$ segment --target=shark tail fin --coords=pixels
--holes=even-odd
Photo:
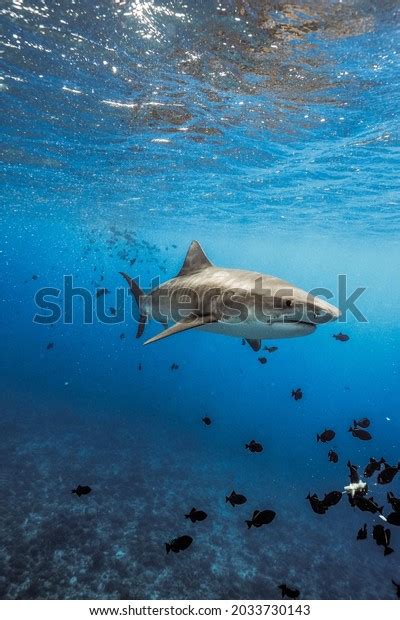
[[[252,526],[253,522],[250,520],[246,520],[246,524],[247,524],[249,530]]]
[[[394,549],[393,549],[389,547],[385,547],[384,552],[384,556],[386,556],[394,552]]]
[[[142,311],[141,304],[141,300],[144,296],[144,294],[134,279],[133,279],[124,272],[119,272],[122,276],[127,282],[138,306],[139,314],[138,328],[137,329],[136,338],[140,338],[144,331],[145,326],[147,322],[147,315]]]

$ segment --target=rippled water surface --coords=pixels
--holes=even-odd
[[[236,1],[73,0],[4,0],[1,6],[2,185],[1,300],[2,315],[0,445],[0,595],[4,598],[277,598],[281,582],[300,589],[300,598],[395,598],[393,580],[400,584],[398,527],[390,525],[393,553],[385,557],[371,535],[378,516],[352,508],[346,498],[322,516],[312,512],[305,495],[340,490],[348,482],[347,459],[363,469],[371,456],[396,464],[400,461],[399,382],[399,194],[400,6],[398,0]],[[329,286],[338,302],[337,275],[347,274],[349,290],[365,287],[359,303],[365,323],[349,315],[345,324],[322,326],[309,338],[262,343],[279,347],[260,365],[257,354],[238,339],[192,331],[144,348],[131,318],[115,325],[86,324],[78,302],[72,323],[36,324],[34,295],[43,287],[62,288],[65,274],[90,292],[107,286],[106,309],[115,305],[114,289],[123,286],[119,271],[140,277],[144,288],[157,276],[164,280],[178,273],[191,239],[199,239],[213,263],[273,273],[306,289]],[[388,515],[387,490],[400,496],[400,473],[389,486],[370,481],[371,494]],[[278,515],[271,525],[247,531],[246,523],[255,509],[273,508]],[[370,417],[372,441],[360,441],[347,431],[354,418]],[[165,554],[165,541],[189,533],[195,542],[181,554]],[[233,489],[248,496],[248,504],[232,509],[224,500]],[[183,516],[194,506],[209,513],[205,522],[192,524]],[[333,427],[337,435],[331,444],[316,443],[316,434]],[[93,493],[79,499],[69,491],[78,484],[90,484]],[[253,437],[265,445],[262,454],[252,454],[243,447]],[[355,534],[366,521],[370,538],[357,542]],[[304,398],[295,403],[290,392],[301,385]],[[327,461],[330,447],[340,454],[337,465]],[[351,337],[346,343],[331,337],[341,330]],[[153,324],[145,328],[149,338],[160,329]],[[200,420],[207,414],[213,419],[208,428]]]

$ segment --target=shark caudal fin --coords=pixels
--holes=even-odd
[[[136,282],[129,276],[126,273],[120,272],[122,276],[127,282],[134,297],[138,306],[139,314],[139,319],[137,331],[136,338],[140,338],[142,336],[147,320],[147,316],[142,312],[140,300],[145,295]]]

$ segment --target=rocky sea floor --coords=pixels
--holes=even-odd
[[[200,444],[208,441],[206,428],[201,428],[192,440],[178,439],[169,451],[171,437],[157,432],[148,440],[140,423],[134,424],[126,418],[116,422],[101,417],[39,413],[22,422],[18,411],[8,410],[1,421],[0,528],[0,597],[6,599],[270,599],[281,597],[277,586],[283,582],[300,590],[302,599],[375,599],[396,598],[391,579],[399,579],[398,558],[400,537],[392,526],[394,553],[386,558],[370,537],[367,541],[355,541],[357,529],[365,522],[371,526],[378,521],[373,515],[352,510],[345,499],[325,516],[314,515],[305,499],[308,489],[300,474],[296,483],[293,472],[271,472],[253,463],[247,471],[237,462],[227,460],[224,447],[218,441],[205,450]],[[271,525],[248,530],[245,522],[256,508],[272,508],[278,513]],[[189,549],[178,554],[166,554],[165,542],[184,533],[195,539]],[[233,508],[224,501],[234,486],[248,497],[246,505]],[[194,506],[209,513],[205,521],[193,524],[183,517]],[[93,487],[91,495],[78,497],[70,492],[78,483]]]

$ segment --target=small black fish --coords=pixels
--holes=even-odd
[[[353,426],[355,427],[368,428],[370,425],[370,420],[367,418],[363,418],[357,421],[355,419],[353,422]]]
[[[350,481],[353,485],[353,483],[358,483],[360,480],[358,472],[358,467],[355,465],[351,464],[350,460],[349,462],[348,460],[347,465],[349,469],[349,475]]]
[[[134,259],[130,259],[129,262],[130,266],[134,265],[135,261],[136,263],[136,258],[132,258]]]
[[[77,494],[79,498],[82,495],[86,495],[90,493],[92,489],[91,488],[90,486],[84,486],[78,485],[76,489],[72,490],[71,493],[76,494]]]
[[[373,532],[373,538],[378,546],[384,546],[384,556],[391,554],[394,550],[389,547],[390,543],[391,534],[389,529],[385,529],[382,525],[374,525]]]
[[[330,441],[334,438],[336,434],[333,430],[329,429],[326,429],[321,435],[317,434],[317,442],[320,442],[325,443]]]
[[[276,352],[278,349],[278,347],[274,346],[269,347],[265,345],[264,350],[270,353]]]
[[[369,463],[366,466],[364,470],[364,476],[367,478],[371,477],[375,472],[380,470],[381,466],[381,465],[385,463],[385,461],[382,457],[379,462],[372,457],[369,459]]]
[[[172,540],[168,543],[166,543],[166,549],[167,555],[171,550],[175,553],[179,553],[181,551],[186,550],[190,546],[194,539],[190,536],[185,535],[179,537]]]
[[[297,599],[300,595],[300,591],[297,589],[293,589],[289,587],[285,584],[282,584],[277,587],[281,590],[282,599],[286,597],[285,596],[291,599]]]
[[[322,501],[324,505],[328,508],[333,506],[337,504],[342,498],[342,492],[340,491],[333,491],[331,492],[325,495],[325,496],[323,500]]]
[[[207,517],[207,513],[203,511],[200,510],[196,510],[196,508],[192,508],[190,512],[190,513],[185,515],[185,518],[189,519],[194,523],[197,521],[202,521],[206,519]]]
[[[400,600],[400,583],[396,583],[392,578],[392,583],[395,587],[397,591],[396,594],[397,594],[397,598],[399,598]]]
[[[400,526],[400,513],[398,512],[391,512],[387,517],[387,519],[386,519],[389,524],[396,526]]]
[[[388,492],[387,495],[387,499],[388,503],[390,503],[392,507],[395,512],[400,512],[400,498],[396,498],[392,492]]]
[[[276,515],[274,511],[269,510],[265,510],[261,511],[255,510],[251,520],[246,520],[247,525],[249,529],[253,526],[257,528],[272,522]]]
[[[337,340],[344,342],[349,340],[350,338],[349,336],[340,332],[339,334],[336,334],[332,336]]]
[[[332,450],[331,449],[328,453],[328,459],[329,461],[334,463],[338,463],[339,458],[337,453]]]
[[[33,275],[32,276],[32,280],[37,280],[38,278],[39,277],[35,274]]]
[[[242,494],[238,494],[233,490],[230,496],[226,496],[226,502],[229,502],[231,505],[233,507],[237,505],[241,505],[247,502],[247,498],[243,495]]]
[[[138,370],[141,371],[142,369],[142,365],[140,362],[138,365]]]
[[[292,390],[292,394],[291,394],[295,401],[301,400],[303,398],[303,394],[301,388],[296,388],[298,389]]]
[[[261,364],[263,365],[267,363],[267,358],[265,357],[259,357],[258,360],[260,363]]]
[[[362,528],[359,529],[356,539],[359,540],[363,540],[367,538],[367,524],[365,523]]]
[[[110,307],[110,314],[113,316],[117,315],[116,314],[116,309],[114,307]]]
[[[362,511],[370,512],[373,514],[379,513],[382,514],[383,510],[383,506],[379,506],[372,497],[370,498],[365,497],[357,495],[351,498],[351,505],[358,508]]]
[[[171,366],[170,368],[171,370],[175,370],[179,369],[179,365],[174,362]]]
[[[202,418],[203,423],[208,426],[211,425],[212,421],[210,418],[211,417],[206,416]]]
[[[327,510],[327,508],[323,501],[319,499],[315,493],[312,495],[309,493],[307,497],[305,498],[309,500],[312,509],[315,513],[320,514],[325,514]]]
[[[99,298],[104,295],[109,294],[109,290],[106,288],[101,288],[96,291],[96,298]]]
[[[245,448],[248,449],[249,449],[250,452],[255,453],[259,453],[263,451],[263,447],[261,443],[256,442],[255,440],[251,440],[248,444],[245,444]]]
[[[47,345],[46,349],[49,350],[50,350],[54,348],[54,344],[53,342],[49,342]]]
[[[359,438],[360,440],[367,441],[372,439],[371,435],[368,431],[357,428],[354,428],[350,427],[348,432],[352,432],[353,437]]]
[[[396,466],[391,466],[386,463],[384,464],[384,468],[378,475],[377,480],[378,484],[386,484],[391,483],[397,473],[400,469],[400,463]]]

